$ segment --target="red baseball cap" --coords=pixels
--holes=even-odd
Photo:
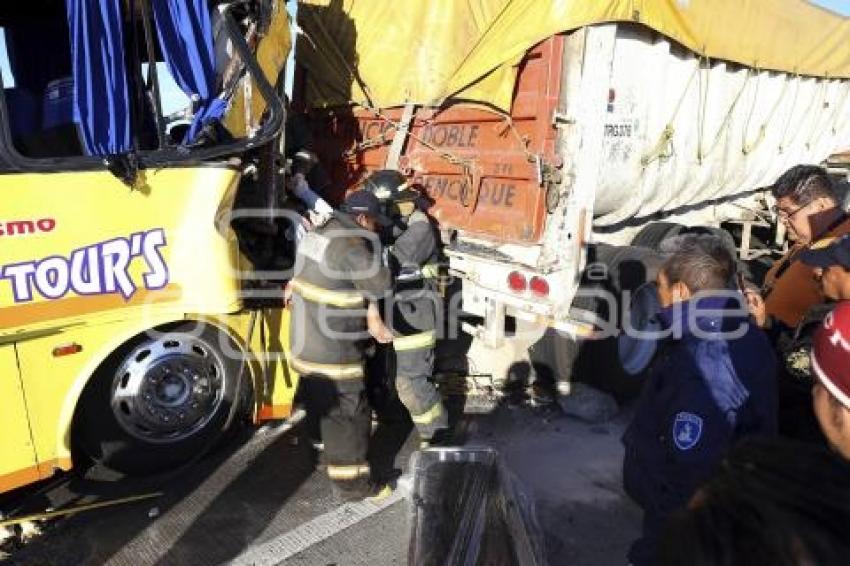
[[[815,374],[827,390],[846,407],[850,409],[850,301],[842,301],[825,317],[822,325],[818,330],[815,336],[811,356],[812,366]]]

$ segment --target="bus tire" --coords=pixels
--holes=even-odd
[[[92,460],[106,467],[128,475],[143,475],[172,470],[199,458],[218,442],[235,419],[238,409],[237,390],[245,387],[250,378],[237,345],[226,332],[214,326],[200,323],[185,323],[177,326],[140,335],[121,348],[102,366],[84,391],[76,413],[74,425],[75,444]]]

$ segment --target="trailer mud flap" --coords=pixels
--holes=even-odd
[[[544,560],[542,531],[536,518],[533,501],[502,462],[497,452],[489,447],[476,448],[434,448],[415,453],[411,461],[413,476],[411,532],[408,563],[414,566],[441,564],[449,566],[496,565],[543,565]]]

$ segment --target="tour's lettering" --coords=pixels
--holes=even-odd
[[[142,277],[144,288],[151,290],[161,289],[167,285],[169,277],[168,269],[160,249],[166,245],[164,229],[155,229],[98,243],[72,251],[69,256],[52,255],[41,259],[0,266],[0,281],[8,280],[16,303],[33,301],[36,293],[45,299],[60,299],[71,291],[78,295],[121,294],[125,300],[129,300],[137,290],[138,285],[130,275],[130,266],[135,258],[142,258],[147,268]]]

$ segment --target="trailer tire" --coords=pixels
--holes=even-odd
[[[611,306],[616,307],[617,327],[621,328],[620,316],[623,311],[624,293],[633,293],[647,283],[655,280],[662,261],[655,251],[646,247],[632,246],[612,246],[596,245],[593,258],[596,263],[607,267],[607,277],[595,281],[587,280],[583,282],[585,286],[610,293],[613,297],[613,303],[608,301],[597,302],[593,309],[596,315],[605,320],[612,320]],[[617,335],[603,338],[583,341],[576,361],[575,370],[576,379],[612,395],[620,402],[633,398],[639,393],[643,383],[642,375],[630,375],[621,364]]]
[[[668,222],[659,222],[650,224],[641,230],[632,241],[632,245],[649,248],[660,252],[662,242],[670,238],[692,234],[699,235],[710,235],[719,238],[735,261],[736,272],[742,274],[746,280],[752,280],[752,271],[747,263],[739,259],[734,237],[727,231],[721,228],[709,226],[685,226],[680,224]]]
[[[654,222],[649,224],[640,230],[631,241],[631,246],[635,246],[649,248],[654,250],[658,250],[662,241],[677,235],[687,228],[684,225],[672,222]]]
[[[628,375],[620,361],[618,340],[616,336],[592,340],[577,339],[565,333],[549,329],[540,340],[530,349],[530,356],[537,372],[547,379],[554,381],[560,391],[568,391],[570,382],[579,381],[612,395],[620,402],[635,397],[643,384],[642,376]],[[601,320],[611,320],[611,307],[619,316],[624,291],[633,292],[648,282],[655,280],[660,261],[659,255],[649,248],[630,246],[611,246],[600,244],[591,248],[588,266],[583,275],[580,292],[573,301],[574,314],[578,309]],[[605,296],[614,297],[613,302],[606,300]]]
[[[251,381],[241,356],[232,355],[240,350],[228,333],[211,325],[187,323],[178,326],[140,335],[129,342],[103,364],[84,391],[76,412],[73,429],[75,443],[88,458],[118,472],[130,475],[146,475],[174,469],[198,458],[219,441],[234,422],[239,403],[239,381]]]
[[[719,239],[731,254],[734,258],[737,254],[737,250],[733,236],[727,231],[721,228],[710,226],[695,226],[691,227],[687,227],[681,231],[682,235],[688,234],[705,235],[713,236]]]

